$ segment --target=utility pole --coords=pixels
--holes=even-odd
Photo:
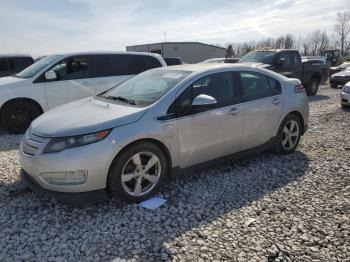
[[[166,42],[166,31],[164,34],[164,42]]]

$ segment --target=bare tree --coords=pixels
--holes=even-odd
[[[344,12],[342,13],[338,12],[337,15],[335,27],[335,41],[336,45],[340,48],[342,55],[345,55],[349,50],[350,52],[350,12]]]

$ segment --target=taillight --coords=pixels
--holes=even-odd
[[[296,85],[295,88],[295,93],[298,93],[305,92],[305,89],[303,85],[301,83],[300,85]]]

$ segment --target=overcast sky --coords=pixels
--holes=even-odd
[[[35,56],[59,52],[94,50],[125,50],[125,46],[130,45],[164,41],[166,32],[166,41],[199,41],[211,44],[233,42],[241,42],[247,40],[256,40],[269,36],[278,36],[282,34],[291,33],[297,36],[307,34],[317,29],[327,30],[331,34],[335,22],[336,12],[350,10],[350,0],[261,0],[257,1],[249,0],[125,0],[62,0],[58,1],[36,0],[0,0],[0,52],[22,52],[29,53]]]

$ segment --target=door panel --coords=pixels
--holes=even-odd
[[[281,84],[277,80],[263,74],[255,72],[250,72],[240,72],[239,77],[242,89],[243,99],[244,103],[243,106],[244,118],[243,123],[243,143],[242,147],[244,150],[264,144],[272,138],[277,130],[279,121],[282,114],[282,107],[283,103],[281,93]]]
[[[82,57],[69,57],[57,63],[54,67],[50,69],[56,73],[58,79],[51,81],[45,80],[45,90],[49,108],[55,107],[59,105],[83,98],[95,95],[94,79],[90,77],[89,62],[88,58]]]
[[[269,141],[278,127],[278,123],[282,112],[282,106],[281,108],[282,101],[280,101],[281,97],[280,94],[276,96],[270,97],[244,103],[243,107],[244,115],[244,127],[243,131],[244,137],[243,141],[244,149],[247,149],[261,145]]]
[[[240,101],[238,85],[234,83],[232,72],[224,72],[222,73],[210,74],[201,78],[196,81],[181,93],[176,100],[177,130],[180,167],[186,167],[206,161],[211,160],[240,151],[242,143],[243,117],[243,109]],[[197,112],[198,109],[192,107],[192,102],[195,97],[202,94],[213,97],[217,102],[212,109],[205,109],[201,112]]]
[[[177,126],[180,167],[182,168],[217,158],[237,152],[241,150],[242,140],[242,126],[243,120],[242,105],[235,105],[210,111],[195,115],[177,119]],[[230,112],[232,108],[238,109],[234,115],[228,112]]]

